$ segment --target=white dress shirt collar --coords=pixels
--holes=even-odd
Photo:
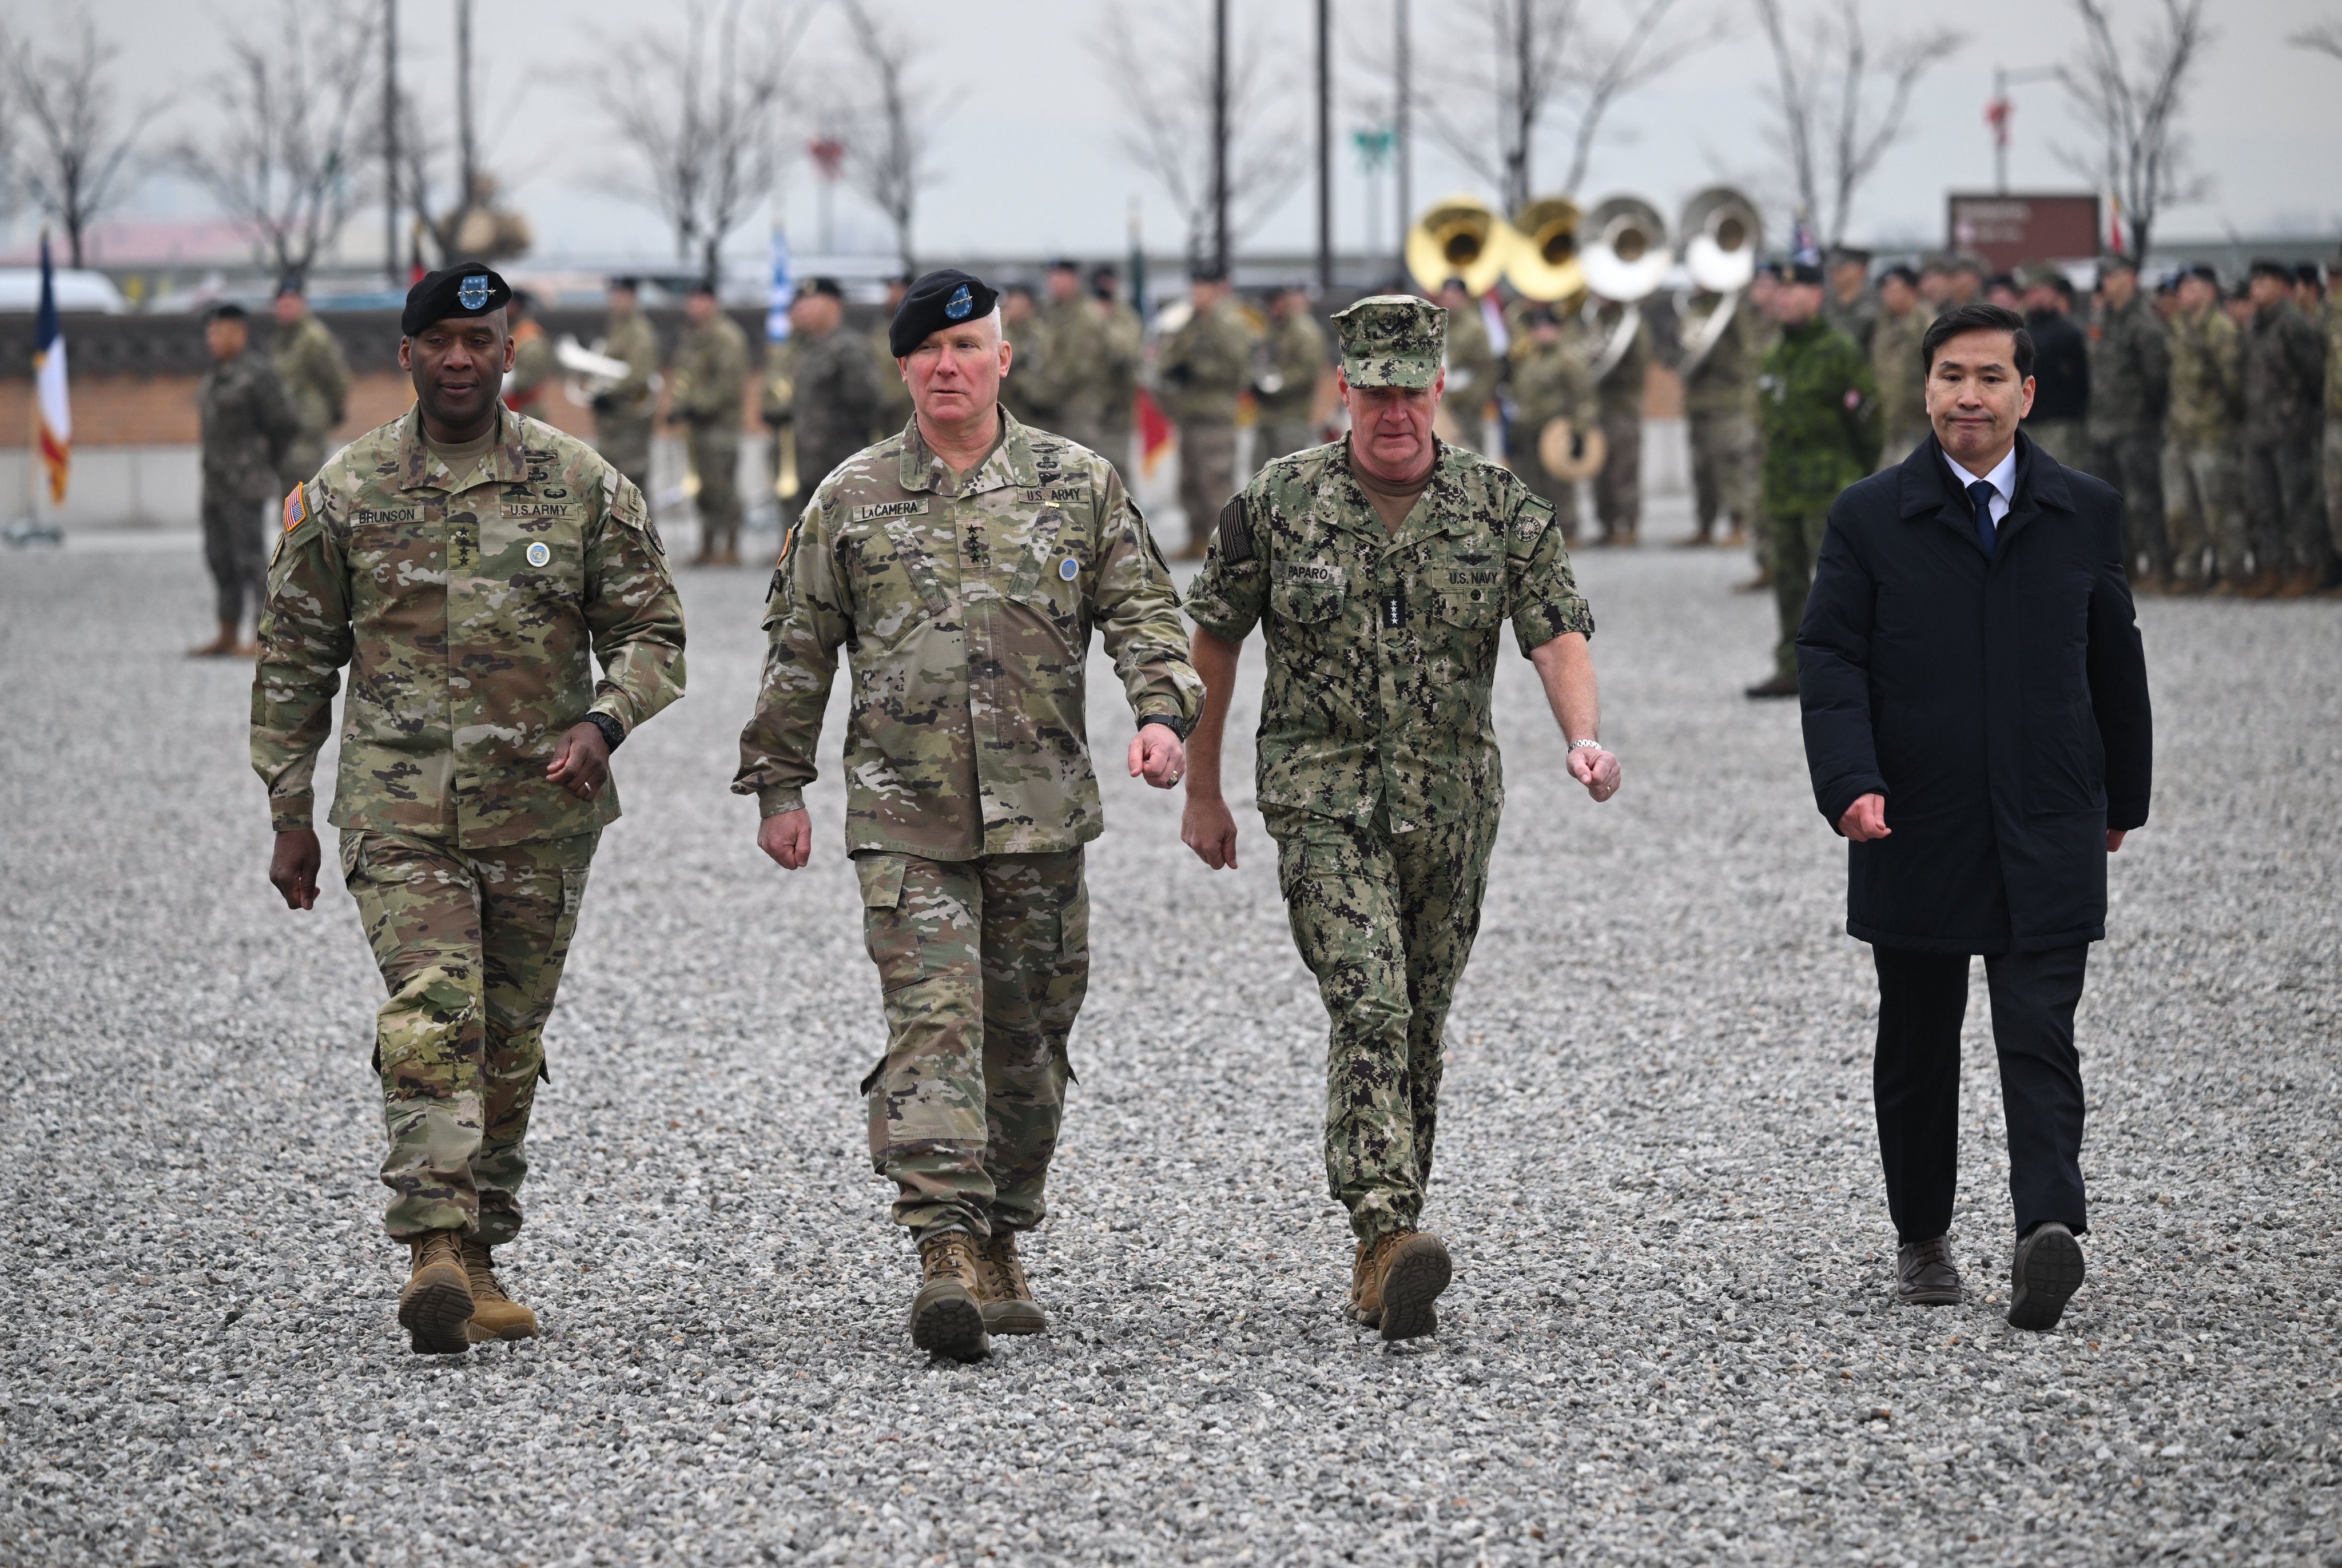
[[[2017,460],[2017,448],[2013,444],[2010,450],[1989,473],[1979,474],[1970,472],[1944,451],[1943,458],[1957,487],[1965,494],[1969,485],[1980,478],[1992,485],[1994,493],[1989,504],[1992,520],[1997,528],[2010,510],[2013,501]]]

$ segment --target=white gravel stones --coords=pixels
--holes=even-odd
[[[2162,739],[2155,818],[2115,862],[2113,939],[2096,952],[2085,1016],[2091,1278],[2056,1333],[2028,1337],[2001,1324],[2009,1217],[1981,989],[1973,1002],[1959,1257],[1981,1299],[1954,1310],[1887,1307],[1891,1245],[1868,1120],[1868,958],[1841,930],[1841,853],[1809,804],[1792,708],[1737,695],[1767,666],[1770,603],[1726,591],[1746,559],[1659,549],[1581,556],[1625,794],[1598,810],[1558,780],[1561,753],[1524,663],[1508,656],[1499,703],[1512,793],[1484,932],[1456,1011],[1431,1214],[1458,1259],[1436,1341],[1392,1352],[1338,1321],[1349,1243],[1319,1169],[1323,1014],[1284,927],[1270,851],[1237,776],[1242,871],[1212,876],[1176,844],[1176,804],[1120,777],[1118,701],[1100,663],[1092,711],[1112,825],[1091,862],[1096,962],[1050,1223],[1026,1251],[1057,1332],[967,1368],[926,1363],[901,1332],[914,1267],[867,1164],[855,1085],[881,1044],[832,777],[816,788],[816,866],[786,878],[753,853],[751,805],[724,793],[758,655],[756,573],[688,574],[692,695],[619,754],[627,819],[606,835],[551,1043],[525,1234],[505,1271],[548,1334],[450,1362],[410,1357],[392,1319],[401,1262],[377,1233],[379,1115],[365,1062],[377,981],[338,884],[305,917],[270,907],[262,797],[243,760],[248,674],[180,659],[208,600],[194,550],[0,561],[0,1031],[11,1067],[0,1109],[10,1232],[0,1262],[0,1563],[2342,1563],[2336,955],[2342,828],[2342,605],[2149,602],[2143,610]]]

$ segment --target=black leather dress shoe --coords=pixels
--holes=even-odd
[[[2085,1279],[2085,1262],[2079,1244],[2066,1223],[2051,1221],[2039,1224],[2017,1244],[2012,1273],[2012,1294],[2007,1320],[2013,1328],[2038,1331],[2051,1329],[2059,1322],[2063,1310]]]
[[[1950,1255],[1947,1235],[1921,1243],[1902,1244],[1898,1249],[1897,1299],[1906,1304],[1958,1304],[1962,1298],[1962,1281]]]

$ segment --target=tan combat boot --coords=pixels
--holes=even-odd
[[[1015,1232],[998,1228],[978,1249],[979,1300],[984,1324],[988,1332],[1006,1334],[1035,1334],[1047,1333],[1046,1316],[1035,1302],[1017,1251]]]
[[[1354,1323],[1366,1327],[1379,1327],[1382,1314],[1379,1272],[1374,1265],[1375,1247],[1372,1242],[1359,1242],[1355,1248],[1350,1297],[1345,1313]]]
[[[966,1362],[987,1354],[989,1347],[980,1300],[980,1278],[975,1237],[964,1231],[949,1229],[925,1239],[919,1246],[923,1279],[912,1307],[910,1328],[915,1345],[926,1352]]]
[[[411,1243],[411,1275],[401,1295],[397,1321],[410,1332],[412,1349],[416,1353],[463,1353],[469,1346],[465,1328],[475,1308],[462,1253],[458,1231],[438,1229]]]
[[[1427,1232],[1398,1231],[1385,1233],[1375,1240],[1367,1265],[1374,1274],[1372,1289],[1379,1309],[1380,1336],[1386,1342],[1425,1336],[1436,1332],[1436,1300],[1451,1281],[1453,1265],[1444,1243]]]
[[[536,1336],[539,1331],[535,1313],[508,1296],[493,1271],[492,1251],[485,1243],[467,1238],[461,1243],[461,1253],[473,1303],[472,1315],[465,1331],[468,1341],[474,1344],[498,1340],[519,1340]]]

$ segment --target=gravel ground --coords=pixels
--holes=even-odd
[[[902,1333],[914,1265],[866,1159],[855,1084],[882,1043],[832,779],[816,788],[817,864],[787,879],[753,853],[750,804],[724,793],[759,652],[756,572],[689,575],[693,694],[618,759],[630,815],[606,836],[551,1042],[555,1084],[539,1100],[529,1227],[506,1263],[546,1336],[450,1361],[409,1356],[391,1315],[404,1262],[378,1236],[378,1113],[365,1058],[378,984],[337,884],[308,917],[271,906],[263,803],[243,760],[247,674],[176,656],[203,633],[207,594],[190,551],[12,555],[0,564],[0,1167],[14,1223],[0,1272],[0,1562],[261,1563],[2342,1563],[2336,956],[2342,826],[2342,605],[2151,602],[2143,610],[2163,742],[2156,818],[2116,863],[2114,911],[2085,1004],[2092,1274],[2057,1333],[2025,1336],[2000,1322],[2009,1214],[1980,983],[1970,1010],[1966,1179],[1954,1237],[1978,1299],[1957,1309],[1890,1309],[1892,1252],[1867,1112],[1868,962],[1841,930],[1842,854],[1809,804],[1792,709],[1738,697],[1765,669],[1770,604],[1727,591],[1744,559],[1656,549],[1582,560],[1626,792],[1601,809],[1556,782],[1562,755],[1524,663],[1507,655],[1499,700],[1514,785],[1482,937],[1455,1014],[1441,1164],[1429,1213],[1459,1264],[1436,1341],[1392,1350],[1340,1322],[1348,1235],[1320,1184],[1321,1010],[1286,932],[1267,843],[1238,787],[1244,869],[1211,876],[1176,843],[1176,803],[1110,776],[1111,829],[1092,860],[1096,962],[1050,1223],[1027,1251],[1056,1331],[968,1367],[926,1363]],[[1097,680],[1096,731],[1123,736],[1111,679]]]

